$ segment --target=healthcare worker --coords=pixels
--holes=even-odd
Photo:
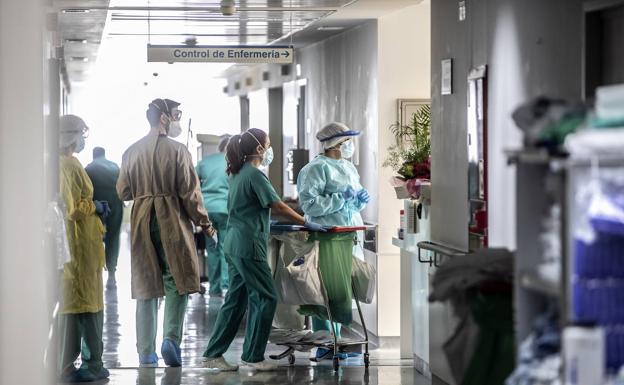
[[[84,149],[87,127],[82,119],[74,115],[65,115],[60,118],[60,191],[66,208],[66,228],[71,260],[63,266],[62,289],[63,294],[60,321],[60,367],[62,380],[66,382],[85,382],[98,381],[109,377],[109,372],[103,365],[102,359],[103,349],[102,335],[103,327],[103,290],[102,273],[105,261],[103,244],[104,226],[99,217],[107,214],[107,205],[93,200],[93,187],[91,181],[78,159],[72,155]],[[74,363],[79,355],[83,359],[79,370],[75,368]]]
[[[362,187],[357,169],[349,159],[353,156],[355,148],[353,138],[359,135],[359,132],[351,130],[342,123],[335,122],[327,125],[318,131],[316,136],[322,147],[324,153],[319,155],[301,170],[298,176],[297,184],[299,195],[299,202],[306,219],[326,226],[363,226],[363,221],[360,212],[370,200],[369,193]],[[313,317],[313,327],[314,331],[323,330],[330,330],[330,322]],[[317,358],[333,358],[328,349],[318,348],[316,354]],[[340,336],[340,324],[335,324],[336,335]],[[345,354],[339,358],[346,358]]]
[[[227,211],[228,191],[228,177],[226,171],[225,149],[231,136],[227,135],[221,138],[218,147],[218,153],[207,156],[198,163],[196,170],[201,183],[204,205],[217,232],[217,244],[210,238],[206,237],[208,269],[208,277],[210,284],[209,293],[210,297],[221,297],[228,288],[228,269],[223,250],[223,244],[225,240],[228,215]]]
[[[119,166],[115,163],[106,159],[105,154],[105,149],[100,147],[93,148],[93,161],[84,168],[91,179],[94,189],[94,198],[99,201],[107,201],[111,211],[107,217],[105,222],[106,232],[104,240],[105,244],[106,266],[110,278],[115,276],[120,245],[120,232],[123,215],[123,202],[119,199],[116,189],[116,185],[119,175]]]
[[[210,237],[215,233],[203,204],[198,178],[193,166],[190,153],[184,145],[171,139],[181,133],[179,103],[168,99],[155,99],[149,105],[146,113],[151,129],[147,136],[135,143],[124,153],[117,188],[118,196],[125,201],[134,201],[131,219],[131,249],[132,297],[136,299],[136,320],[137,348],[141,366],[158,366],[156,347],[158,299],[165,295],[164,339],[161,346],[161,354],[167,366],[181,366],[181,354],[180,345],[183,334],[183,325],[189,294],[200,291],[200,282],[197,251],[195,246],[192,222],[199,227]]]
[[[270,226],[269,222],[271,213],[284,217],[297,224],[304,225],[312,231],[327,231],[325,227],[306,220],[281,201],[267,177],[258,167],[268,167],[274,157],[269,137],[264,131],[253,128],[231,138],[226,151],[227,169],[230,179],[228,206],[229,218],[224,248],[229,267],[230,286],[219,314],[208,346],[204,354],[204,367],[226,371],[236,371],[238,366],[227,363],[223,357],[236,335],[243,317],[247,311],[247,323],[242,358],[243,365],[259,371],[275,370],[278,366],[266,361],[264,355],[277,303],[277,295],[270,268],[267,262],[267,249]]]

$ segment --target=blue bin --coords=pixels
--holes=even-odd
[[[582,279],[576,279],[573,285],[572,301],[573,305],[573,313],[576,321],[583,322],[594,322],[603,325],[624,324],[624,279],[614,279],[610,278],[601,280],[597,279],[588,280]]]
[[[599,233],[596,238],[595,242],[589,244],[579,239],[575,240],[575,275],[581,278],[624,278],[624,236],[616,236],[607,234]]]

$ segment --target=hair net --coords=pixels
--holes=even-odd
[[[59,148],[63,149],[69,147],[74,143],[81,137],[82,137],[88,128],[85,123],[80,117],[73,115],[65,115],[60,117],[60,125],[59,129],[60,133],[59,138]]]
[[[360,132],[351,130],[345,124],[337,122],[332,122],[321,129],[317,132],[316,137],[321,143],[324,150],[330,149],[351,138],[352,137],[360,135]]]

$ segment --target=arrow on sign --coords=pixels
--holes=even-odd
[[[281,54],[287,58],[290,56],[290,52],[288,51],[286,51]]]

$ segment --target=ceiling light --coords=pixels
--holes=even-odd
[[[226,16],[231,16],[236,12],[235,1],[233,0],[221,0],[220,6],[220,10],[223,15]]]
[[[319,31],[340,31],[345,29],[345,27],[339,26],[321,26],[316,29]]]
[[[68,9],[64,9],[60,12],[65,13],[90,13],[90,9],[83,9],[75,8],[72,8]]]
[[[88,40],[86,39],[66,39],[66,42],[71,43],[76,43],[87,44],[88,42]]]
[[[89,60],[89,58],[88,57],[74,56],[75,57],[71,57],[72,62],[73,61],[77,61],[88,62]]]

